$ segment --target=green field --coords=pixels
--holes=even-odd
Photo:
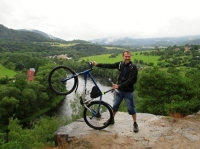
[[[104,55],[100,55],[85,57],[84,57],[79,60],[91,61],[95,61],[99,63],[112,63],[120,61],[122,61],[122,56],[121,54],[119,55],[115,58],[110,58],[108,57],[112,54],[102,54]],[[159,60],[160,56],[153,56],[149,55],[151,56],[140,55],[140,52],[132,52],[132,61],[133,61],[135,60],[133,59],[142,60],[146,63],[148,63],[153,62],[155,67],[156,65],[157,67],[158,58]]]
[[[0,77],[5,77],[6,76],[10,77],[14,77],[16,73],[15,71],[11,70],[6,68],[0,64]]]

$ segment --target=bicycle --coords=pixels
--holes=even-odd
[[[84,71],[76,73],[76,72],[69,67],[65,66],[58,66],[51,70],[48,80],[49,85],[52,90],[59,95],[67,95],[71,93],[75,90],[76,93],[79,83],[78,78],[79,74],[84,76],[84,86],[83,93],[80,97],[80,103],[84,108],[83,114],[84,120],[88,126],[94,129],[100,130],[106,128],[111,123],[105,123],[105,121],[110,120],[111,120],[112,116],[112,107],[107,103],[103,101],[102,100],[102,95],[103,95],[111,91],[114,91],[114,89],[111,89],[107,91],[103,92],[100,89],[95,80],[90,72],[91,71],[93,70],[93,63],[91,62],[87,62],[90,68]],[[87,84],[87,76],[91,79],[94,84],[94,85],[90,94],[91,99],[87,99],[85,98],[88,93],[86,86]],[[98,97],[101,99],[97,100],[93,100]],[[110,78],[109,81],[111,81]]]

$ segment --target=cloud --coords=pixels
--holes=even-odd
[[[67,40],[79,39],[86,40],[111,37],[125,37],[140,38],[174,36],[178,36],[196,34],[200,34],[200,13],[198,13],[198,0],[124,0],[56,0],[17,0],[13,1],[9,0],[1,0],[0,11],[0,23],[9,28],[18,29],[26,28],[29,29],[37,29],[57,37]]]

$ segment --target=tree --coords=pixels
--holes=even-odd
[[[25,108],[27,107],[30,111],[31,110],[30,112],[32,112],[32,109],[34,112],[34,110],[37,106],[37,101],[36,103],[37,96],[34,90],[30,88],[27,88],[23,89],[22,93],[22,97],[26,102],[27,100],[27,104]]]
[[[3,117],[11,117],[18,107],[19,105],[19,101],[13,97],[9,97],[5,96],[1,101],[0,99],[0,118]]]
[[[167,115],[178,112],[184,115],[192,114],[196,112],[200,109],[200,98],[196,98],[200,96],[200,81],[195,79],[198,75],[199,77],[199,72],[197,72],[185,78],[180,71],[174,68],[170,68],[166,73],[166,71],[162,71],[155,67],[153,69],[149,68],[148,72],[143,71],[140,75],[137,88],[139,95],[143,99],[140,103],[138,110],[142,112],[153,113],[153,114],[162,115]],[[182,107],[187,107],[187,109],[186,110]]]
[[[26,87],[28,83],[26,79],[26,78],[19,78],[15,80],[14,85],[14,86],[22,91],[25,87],[26,89]],[[23,77],[23,75],[21,76]]]
[[[9,80],[8,76],[4,77],[1,77],[0,80],[0,84],[7,84]]]

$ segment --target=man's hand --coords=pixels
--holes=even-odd
[[[118,85],[116,84],[114,84],[112,85],[113,89],[118,89]]]
[[[97,62],[93,61],[93,65],[96,66],[97,66]]]

